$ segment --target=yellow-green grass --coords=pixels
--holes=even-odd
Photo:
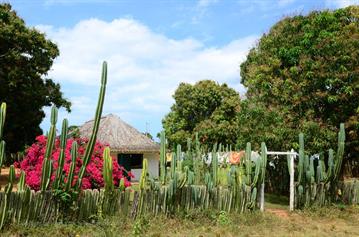
[[[298,211],[284,215],[278,215],[278,213],[269,212],[261,213],[259,211],[242,214],[243,215],[214,212],[191,211],[190,213],[179,213],[175,216],[166,216],[162,215],[155,217],[144,217],[135,221],[131,220],[124,220],[118,217],[107,218],[91,224],[87,223],[74,223],[31,226],[13,225],[7,228],[1,235],[2,236],[73,236],[169,236],[211,236],[215,237],[220,236],[346,236],[359,236],[359,207],[343,207],[331,206],[333,207]]]

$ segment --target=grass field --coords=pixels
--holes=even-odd
[[[198,237],[239,236],[347,236],[359,236],[359,206],[354,207],[334,206],[327,208],[314,209],[289,213],[286,210],[286,206],[276,203],[267,203],[267,211],[263,213],[258,212],[246,213],[242,215],[231,214],[229,215],[225,213],[192,211],[191,213],[178,213],[176,217],[166,216],[162,216],[142,218],[134,221],[114,217],[109,219],[99,220],[91,224],[85,223],[69,223],[35,226],[11,225],[0,236],[49,236],[53,237],[58,236],[151,236],[155,237],[166,236],[194,236]]]

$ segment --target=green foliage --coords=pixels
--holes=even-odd
[[[231,224],[231,220],[228,214],[229,213],[227,213],[224,211],[220,211],[219,215],[218,216],[217,223],[222,226],[226,226]]]
[[[236,115],[239,110],[240,99],[239,95],[235,90],[230,88],[225,84],[220,85],[213,81],[206,80],[197,82],[195,85],[185,83],[181,83],[173,96],[175,100],[175,104],[171,107],[171,111],[162,121],[170,146],[181,143],[182,147],[186,147],[186,142],[188,137],[194,138],[197,131],[201,142],[211,148],[215,143],[230,144],[235,144],[238,131],[238,124]]]
[[[336,142],[337,124],[345,122],[347,133],[346,147],[347,157],[351,159],[357,158],[359,153],[359,109],[358,105],[359,91],[359,76],[358,72],[359,62],[359,6],[353,6],[332,11],[315,11],[306,16],[297,16],[284,18],[272,27],[268,33],[264,34],[256,46],[250,51],[246,61],[241,64],[241,74],[242,82],[248,89],[246,94],[247,100],[241,107],[241,111],[239,115],[240,131],[239,143],[243,146],[245,141],[264,141],[271,150],[287,150],[298,147],[296,135],[303,131],[306,136],[306,150],[313,154],[332,148]],[[253,144],[256,148],[260,144]]]
[[[45,34],[41,33],[33,27],[27,27],[22,19],[12,10],[10,5],[5,3],[0,3],[0,53],[0,101],[6,102],[8,106],[8,119],[12,122],[6,124],[4,130],[4,138],[7,142],[7,153],[14,153],[24,148],[24,145],[33,143],[35,137],[42,133],[39,126],[45,115],[43,107],[53,104],[57,107],[65,107],[69,112],[71,103],[64,99],[60,89],[60,85],[45,77],[52,65],[54,60],[59,54],[56,44],[45,38]]]
[[[134,223],[132,227],[132,236],[134,237],[138,237],[143,236],[143,235],[146,231],[149,225],[149,222],[147,218],[138,218]]]

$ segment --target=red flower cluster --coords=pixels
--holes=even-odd
[[[46,136],[41,135],[36,138],[36,142],[30,147],[27,150],[24,158],[21,162],[16,164],[17,167],[25,171],[26,177],[26,184],[34,190],[39,190],[41,181],[42,165],[46,148]],[[104,182],[102,174],[103,164],[103,160],[102,158],[105,145],[98,142],[96,142],[93,154],[89,163],[82,181],[82,189],[94,189],[104,187]],[[72,185],[76,183],[78,176],[77,176],[82,165],[82,161],[81,157],[83,157],[88,140],[83,138],[71,138],[67,140],[65,152],[65,160],[63,169],[65,176],[64,182],[66,183],[71,163],[71,157],[70,153],[72,144],[75,140],[78,144],[78,156],[76,160],[76,164],[74,178]],[[114,185],[118,187],[120,179],[124,178],[126,187],[131,185],[124,175],[125,171],[122,167],[118,165],[117,160],[113,158],[113,177]],[[60,153],[60,141],[57,137],[52,155],[53,165],[53,172],[51,177],[51,181],[54,181],[58,164],[58,160]],[[128,173],[131,178],[132,174]]]

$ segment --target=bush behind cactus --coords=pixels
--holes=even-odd
[[[24,159],[19,163],[17,163],[17,167],[24,171],[26,175],[26,183],[31,189],[38,190],[40,189],[42,162],[44,158],[45,150],[47,139],[45,136],[41,135],[36,138],[36,142],[27,149]],[[82,189],[87,189],[100,188],[104,187],[104,181],[102,173],[103,171],[103,151],[106,145],[96,142],[91,160],[86,169],[86,173],[82,182]],[[66,176],[64,180],[66,184],[70,168],[71,162],[71,147],[73,142],[76,141],[79,146],[75,169],[74,178],[72,182],[72,187],[76,182],[78,173],[82,165],[82,158],[88,140],[83,138],[68,138],[65,150],[65,158],[63,168],[63,172]],[[130,182],[126,179],[123,167],[119,166],[115,159],[113,159],[113,177],[114,185],[118,186],[121,179],[124,179],[125,187],[130,186]],[[54,171],[51,176],[51,182],[53,182],[55,178],[55,171],[57,170],[60,153],[60,140],[58,137],[55,141],[54,148],[51,156],[53,161],[53,169]]]

